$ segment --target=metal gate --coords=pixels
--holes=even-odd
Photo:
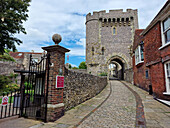
[[[23,103],[21,104],[20,115],[29,118],[33,118],[42,120],[46,122],[47,105],[48,89],[48,82],[46,82],[49,78],[49,69],[50,59],[50,55],[48,54],[49,55],[44,55],[39,62],[36,62],[32,57],[32,55],[30,55],[30,58],[29,71],[25,76],[25,82],[24,86],[21,87],[21,99]],[[47,67],[46,65],[47,63]]]
[[[6,105],[2,105],[1,103],[0,110],[0,119],[12,116],[18,115],[23,117],[30,118],[38,119],[42,120],[46,122],[47,110],[48,85],[49,77],[50,53],[46,55],[44,55],[38,63],[35,59],[33,59],[32,55],[30,55],[29,68],[29,70],[14,70],[15,72],[19,72],[21,75],[21,82],[20,89],[13,92],[7,93],[5,95],[4,93],[2,98],[4,98],[8,97],[8,104]]]

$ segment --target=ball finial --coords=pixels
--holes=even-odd
[[[60,43],[62,39],[61,35],[57,34],[55,34],[52,36],[52,40],[56,43],[54,44],[59,44]]]

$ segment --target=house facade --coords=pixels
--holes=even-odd
[[[25,69],[28,70],[29,65],[30,55],[32,55],[32,58],[37,62],[39,62],[40,61],[42,56],[43,56],[43,53],[36,53],[33,51],[31,52],[9,52],[10,56],[14,58],[17,63],[22,64],[23,64]]]
[[[169,11],[170,5],[169,0],[168,0],[161,10],[159,12],[147,27],[146,29],[142,30],[136,30],[135,33],[133,48],[133,70],[134,84],[141,88],[145,89],[145,90],[152,92],[154,97],[159,99],[170,100],[170,9]]]

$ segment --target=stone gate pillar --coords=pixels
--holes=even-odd
[[[65,57],[65,53],[71,51],[57,44],[61,41],[61,36],[57,34],[54,34],[53,36],[53,40],[55,43],[55,45],[48,46],[46,47],[42,47],[43,50],[47,51],[47,54],[50,54],[50,59],[51,65],[49,69],[49,75],[48,92],[47,109],[47,116],[46,120],[49,121],[54,121],[61,117],[63,114],[64,116],[64,112],[63,95],[63,88],[56,88],[56,76],[59,75],[63,75],[64,77],[64,71]]]

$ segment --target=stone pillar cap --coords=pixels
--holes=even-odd
[[[70,50],[65,48],[61,46],[56,44],[57,45],[46,46],[48,47],[42,47],[42,49],[48,52],[57,51],[59,51],[65,53],[70,51]]]

